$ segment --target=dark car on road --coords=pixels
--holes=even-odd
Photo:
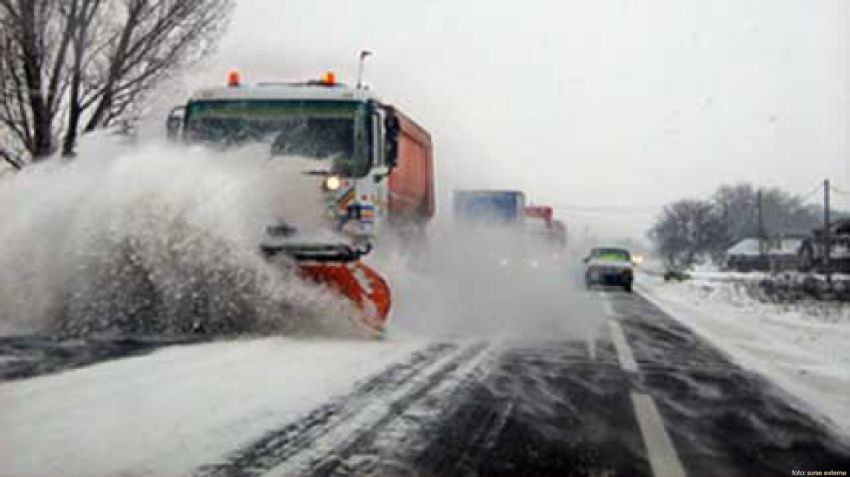
[[[589,255],[584,259],[585,265],[585,283],[588,288],[596,284],[622,286],[627,292],[631,292],[634,278],[634,273],[632,257],[628,250],[614,247],[598,247],[592,249]]]

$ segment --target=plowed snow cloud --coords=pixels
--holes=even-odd
[[[303,211],[310,199],[284,169],[287,163],[269,159],[265,148],[254,150],[250,147],[223,153],[196,147],[169,146],[158,143],[130,146],[117,145],[107,137],[89,137],[74,162],[52,160],[30,167],[0,183],[0,203],[17,205],[0,210],[0,333],[48,332],[71,337],[98,334],[221,334],[269,332],[298,333],[329,332],[333,334],[352,332],[345,317],[352,315],[348,303],[295,277],[293,268],[284,262],[265,260],[258,251],[266,226],[284,218],[303,225]]]
[[[389,101],[399,103],[434,133],[444,190],[457,186],[522,188],[537,201],[569,206],[559,211],[581,232],[587,224],[589,234],[642,235],[660,205],[680,197],[709,195],[720,182],[747,181],[805,191],[825,176],[848,189],[848,76],[850,3],[843,0],[793,1],[760,0],[748,1],[655,0],[482,2],[468,0],[374,1],[253,0],[240,2],[218,55],[202,69],[193,71],[185,87],[222,82],[227,68],[240,68],[248,81],[315,77],[334,68],[342,79],[354,82],[356,49],[368,48],[376,53],[366,67],[366,80]]]

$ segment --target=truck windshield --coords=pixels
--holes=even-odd
[[[627,262],[631,260],[629,252],[621,249],[593,249],[591,256],[592,258],[600,261],[621,262]]]
[[[272,156],[298,156],[332,160],[331,172],[345,176],[358,177],[365,176],[371,165],[369,152],[370,124],[365,104],[359,102],[325,101],[210,100],[190,102],[186,112],[186,131],[188,140],[214,143],[226,147],[252,142],[264,142],[269,144]]]

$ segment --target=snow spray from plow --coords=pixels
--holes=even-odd
[[[278,332],[300,334],[321,333],[362,335],[362,331],[341,317],[361,316],[367,308],[349,295],[314,283],[321,270],[296,265],[298,257],[282,256],[270,260],[258,252],[268,224],[286,220],[299,221],[306,212],[303,206],[310,198],[277,169],[281,163],[248,147],[221,153],[205,149],[154,145],[139,147],[121,146],[104,137],[97,137],[81,150],[79,158],[70,162],[46,161],[0,181],[0,224],[0,333],[49,333],[64,336],[86,336],[94,334],[221,334]],[[386,309],[380,308],[370,316],[386,315]],[[325,232],[328,240],[340,240],[333,233]],[[345,266],[369,271],[353,262]],[[389,294],[382,301],[389,307]]]
[[[353,318],[355,323],[363,326],[368,333],[379,333],[383,331],[389,314],[391,303],[391,295],[389,285],[375,270],[360,261],[360,257],[369,253],[371,246],[359,249],[346,244],[321,244],[263,243],[261,249],[265,255],[272,257],[281,253],[294,260],[298,267],[299,276],[314,283],[325,284],[352,302],[357,309],[357,313]]]

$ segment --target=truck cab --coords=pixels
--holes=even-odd
[[[175,140],[203,144],[216,148],[230,148],[252,143],[267,144],[270,158],[304,164],[298,172],[322,190],[325,211],[317,211],[325,216],[332,227],[359,240],[370,241],[384,223],[425,222],[434,215],[433,162],[430,134],[394,107],[382,102],[369,90],[349,87],[336,81],[334,75],[327,73],[322,79],[300,83],[271,83],[243,84],[237,73],[230,73],[226,86],[203,89],[196,92],[185,105],[174,109],[166,121],[167,136]]]

